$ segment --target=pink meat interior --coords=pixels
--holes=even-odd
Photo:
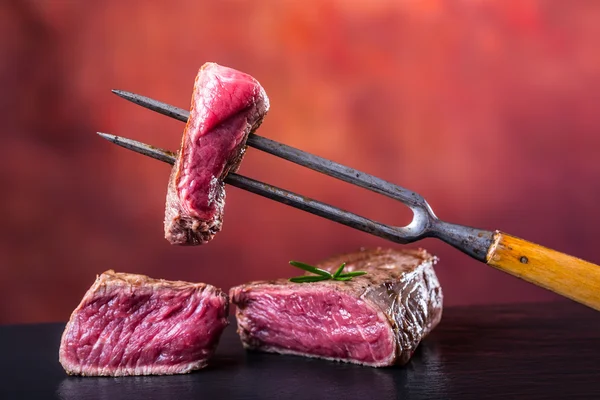
[[[87,370],[99,368],[109,371],[124,368],[137,368],[149,366],[158,370],[182,366],[204,359],[210,356],[226,324],[224,304],[224,298],[205,292],[195,293],[193,289],[171,290],[166,288],[144,289],[133,291],[125,289],[121,286],[114,286],[103,293],[92,298],[77,313],[63,341],[62,358],[70,364],[85,366]]]
[[[235,154],[245,136],[244,131],[246,124],[245,115],[238,115],[203,136],[195,137],[189,136],[189,150],[184,152],[185,156],[178,186],[182,208],[190,215],[209,220],[213,216],[214,208],[220,203],[214,196],[221,195],[217,185],[222,185],[220,179],[229,156]]]
[[[335,359],[348,359],[367,364],[385,364],[394,354],[394,336],[386,317],[369,306],[364,301],[335,290],[304,290],[300,293],[286,289],[278,292],[254,290],[245,293],[240,303],[244,313],[243,324],[254,340],[263,348],[270,348],[284,352],[298,353]]]
[[[214,196],[219,195],[220,191],[216,186],[222,185],[221,180],[227,165],[240,156],[240,149],[248,133],[248,125],[253,125],[264,116],[269,103],[265,93],[260,85],[252,76],[230,68],[211,63],[207,63],[202,67],[195,82],[189,121],[186,125],[182,153],[180,174],[177,183],[181,204],[187,214],[204,219],[211,219],[219,202]]]

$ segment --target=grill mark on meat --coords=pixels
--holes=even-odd
[[[407,363],[418,345],[440,321],[442,313],[443,294],[433,268],[438,259],[423,250],[409,250],[375,249],[335,256],[316,265],[333,273],[342,262],[346,262],[346,271],[365,270],[369,274],[353,278],[350,282],[323,281],[306,284],[293,283],[286,279],[267,281],[257,281],[231,288],[230,295],[233,303],[237,305],[238,333],[245,348],[253,350],[290,354],[363,364],[376,367]],[[306,336],[315,320],[326,332],[323,342],[312,345],[299,344],[294,338],[301,339],[301,333]],[[279,297],[280,302],[294,303],[303,294],[307,300],[298,307],[306,311],[298,315],[282,313],[274,298]],[[336,334],[343,329],[349,334],[347,341],[341,343]],[[340,308],[327,308],[334,293]],[[342,309],[350,312],[351,316],[347,321],[339,318]],[[280,330],[287,325],[294,326],[291,331]],[[338,356],[345,349],[347,357]]]

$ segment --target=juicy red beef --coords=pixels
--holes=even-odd
[[[116,273],[112,269],[99,276],[72,314],[63,334],[59,354],[59,359],[67,373],[76,375],[103,376],[181,374],[205,367],[214,352],[223,330],[227,325],[228,305],[228,296],[213,286],[176,281],[155,280],[142,275]]]
[[[354,297],[336,290],[324,290],[319,284],[316,288],[306,287],[298,291],[294,288],[283,286],[263,290],[249,291],[241,296],[246,307],[243,326],[248,329],[249,337],[247,343],[250,347],[260,347],[264,350],[288,354],[306,355],[337,360],[347,359],[366,364],[386,364],[393,353],[395,344],[394,337],[385,315]]]
[[[347,262],[345,271],[364,270],[368,274],[356,277],[349,281],[322,281],[310,283],[293,283],[286,279],[254,282],[232,288],[230,294],[232,301],[237,307],[238,332],[244,346],[248,349],[329,359],[377,367],[407,363],[418,345],[441,320],[443,295],[432,265],[438,260],[422,250],[408,250],[402,251],[377,249],[337,256],[316,265],[332,272],[343,262]]]
[[[269,108],[269,100],[264,90],[256,79],[245,73],[213,63],[206,63],[199,71],[194,86],[189,119],[184,131],[180,151],[170,177],[166,205],[164,226],[166,239],[172,244],[185,245],[196,245],[207,243],[221,230],[225,200],[225,189],[223,181],[228,173],[237,171],[244,154],[248,135],[259,127]]]

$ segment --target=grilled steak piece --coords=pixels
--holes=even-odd
[[[373,249],[333,257],[315,266],[333,272],[344,262],[348,263],[343,272],[358,270],[367,271],[366,275],[355,277],[349,281],[335,281],[331,280],[308,283],[293,283],[286,279],[253,282],[232,288],[230,292],[231,301],[237,306],[236,316],[238,325],[238,333],[245,348],[268,352],[306,356],[378,367],[407,363],[420,342],[439,323],[442,313],[443,294],[433,267],[438,259],[423,250],[411,250]]]
[[[208,284],[152,279],[143,275],[120,273],[109,270],[100,275],[73,312],[62,336],[59,354],[59,361],[68,374],[90,376],[161,375],[182,374],[205,367],[219,341],[221,333],[228,324],[227,320],[229,303],[227,295],[220,290]]]
[[[213,63],[206,63],[199,69],[194,86],[189,119],[184,130],[180,150],[169,180],[164,223],[165,237],[171,244],[184,245],[200,245],[208,242],[221,230],[225,200],[224,179],[228,173],[237,171],[246,149],[246,141],[249,134],[258,128],[269,108],[269,100],[264,90],[256,79],[245,73]]]

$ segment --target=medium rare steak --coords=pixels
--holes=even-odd
[[[74,310],[62,336],[58,359],[68,374],[75,375],[98,376],[150,375],[182,374],[205,367],[217,346],[221,333],[228,324],[228,296],[220,290],[208,284],[152,279],[143,275],[119,273],[109,270],[100,275],[85,295],[78,307]]]
[[[237,306],[236,316],[238,325],[238,333],[245,348],[269,352],[306,356],[353,363],[376,367],[407,363],[420,342],[441,320],[443,298],[442,291],[433,267],[438,259],[423,250],[411,250],[373,249],[333,257],[315,266],[333,273],[343,262],[347,263],[344,272],[359,270],[368,272],[347,282],[330,280],[308,283],[293,283],[286,279],[253,282],[232,288],[230,292],[231,301]]]
[[[237,171],[244,154],[248,135],[259,127],[269,108],[269,100],[264,90],[256,79],[245,73],[213,63],[205,63],[198,72],[194,85],[189,119],[184,130],[180,150],[169,180],[164,223],[165,237],[171,244],[186,245],[197,245],[207,243],[221,230],[225,200],[224,179],[228,173]]]

